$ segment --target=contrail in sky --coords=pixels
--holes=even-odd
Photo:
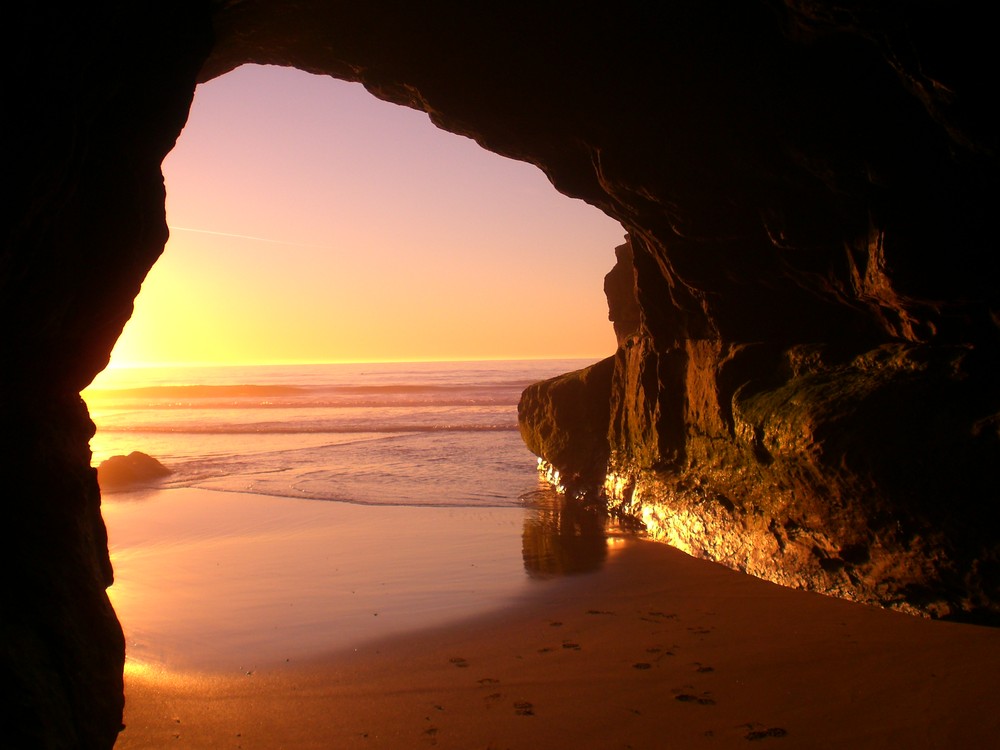
[[[303,243],[253,236],[241,234],[194,228],[174,226],[167,227],[172,231],[188,232],[219,236],[243,239],[260,242],[292,246],[314,248],[323,248],[327,247],[326,245]]]

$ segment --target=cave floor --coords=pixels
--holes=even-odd
[[[731,747],[759,740],[782,747],[925,748],[987,746],[1000,731],[1000,712],[996,712],[995,677],[1000,669],[1000,629],[931,621],[775,586],[687,556],[661,544],[638,540],[618,545],[599,572],[565,578],[527,594],[504,609],[445,626],[374,641],[352,649],[235,674],[127,668],[125,728],[116,747],[347,748],[696,747]]]

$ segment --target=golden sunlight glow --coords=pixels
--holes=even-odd
[[[425,114],[376,100],[360,86],[284,68],[247,66],[199,87],[188,124],[164,165],[171,240],[144,283],[134,314],[113,352],[112,365],[280,363],[602,357],[615,347],[601,284],[624,234],[620,226],[593,208],[558,194],[535,167],[488,153],[472,141],[434,128]]]

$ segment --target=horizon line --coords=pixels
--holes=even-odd
[[[602,355],[563,355],[484,357],[403,358],[399,359],[351,359],[307,360],[269,360],[220,362],[216,361],[179,361],[110,363],[101,371],[115,369],[132,369],[182,367],[244,367],[267,366],[302,366],[352,364],[408,364],[530,361],[594,359],[598,361],[612,355],[613,353]]]

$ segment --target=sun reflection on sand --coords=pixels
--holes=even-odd
[[[133,675],[160,679],[178,669],[205,668],[233,673],[252,671],[260,665],[294,662],[308,656],[354,648],[378,638],[448,623],[503,607],[528,594],[532,581],[596,571],[625,544],[623,536],[607,529],[602,516],[551,496],[529,508],[458,509],[363,506],[190,489],[137,492],[144,499],[131,501],[121,494],[104,503],[116,581],[108,593],[126,631],[129,669]]]

